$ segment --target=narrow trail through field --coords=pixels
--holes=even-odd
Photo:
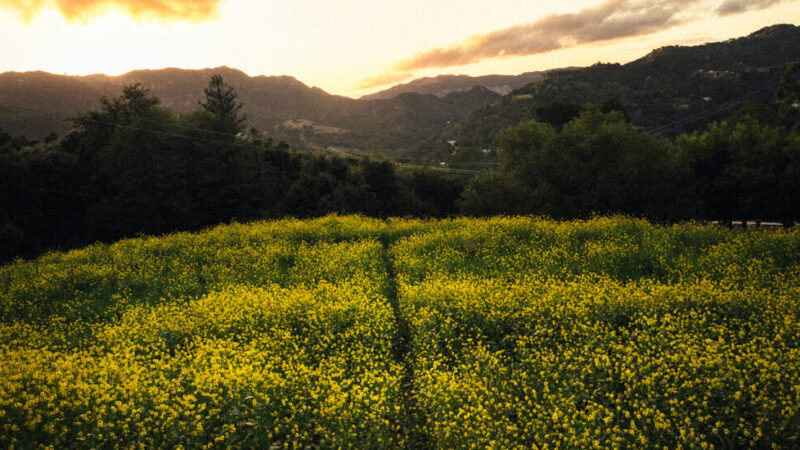
[[[397,284],[396,272],[390,250],[391,244],[391,239],[384,236],[381,240],[383,247],[383,259],[387,274],[387,297],[390,303],[395,320],[396,333],[392,346],[395,360],[402,365],[402,376],[400,384],[404,423],[400,425],[402,429],[410,429],[406,448],[419,449],[431,448],[429,436],[425,432],[426,416],[419,406],[417,396],[417,387],[415,381],[413,358],[411,354],[412,339],[410,326],[407,319],[403,313],[399,303],[399,292]]]

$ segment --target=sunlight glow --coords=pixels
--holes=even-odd
[[[225,66],[237,68],[251,75],[292,75],[310,86],[318,86],[332,93],[356,96],[384,88],[391,84],[363,89],[366,80],[380,78],[394,83],[408,78],[451,73],[478,75],[493,73],[510,74],[568,66],[584,66],[599,62],[626,62],[644,55],[654,48],[670,44],[694,44],[744,35],[764,26],[780,23],[800,23],[799,0],[787,0],[770,8],[722,17],[709,17],[719,0],[684,0],[695,6],[684,11],[695,16],[683,24],[642,36],[588,44],[527,56],[491,58],[461,66],[421,69],[406,73],[392,72],[399,62],[431,49],[451,46],[471,37],[536,21],[553,14],[575,13],[606,3],[598,0],[568,2],[549,0],[534,3],[522,0],[502,0],[491,2],[483,0],[387,0],[379,2],[364,0],[345,0],[334,2],[327,0],[227,0],[219,4],[217,19],[200,22],[135,19],[117,10],[82,21],[70,21],[50,7],[25,23],[17,14],[0,9],[0,39],[4,44],[0,60],[0,71],[42,70],[54,73],[80,74],[103,73],[115,75],[138,69],[155,69],[167,67],[198,68]]]

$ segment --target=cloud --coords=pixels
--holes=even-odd
[[[412,77],[413,74],[408,72],[391,72],[389,73],[385,73],[377,76],[364,79],[359,82],[356,89],[363,90],[402,82]]]
[[[30,21],[45,9],[50,8],[56,10],[66,19],[70,21],[85,21],[93,17],[101,16],[112,10],[117,11],[140,20],[177,21],[190,21],[195,22],[213,19],[217,17],[219,4],[225,0],[0,0],[0,10],[14,11],[25,20]]]
[[[430,49],[393,65],[391,71],[379,76],[362,81],[361,86],[372,88],[404,80],[413,77],[413,71],[466,65],[494,58],[528,56],[587,44],[612,41],[646,35],[710,15],[724,16],[759,9],[765,9],[782,2],[795,0],[724,0],[720,2],[712,0],[606,0],[598,5],[568,14],[551,14],[536,21],[474,36],[450,46]]]
[[[664,2],[653,2],[629,0],[608,0],[600,5],[569,14],[552,14],[534,22],[475,36],[452,46],[437,48],[420,53],[409,59],[397,63],[394,68],[399,71],[410,71],[420,69],[471,64],[490,58],[533,55],[584,44],[638,36],[647,34],[682,23],[687,20],[680,15],[685,7],[700,0],[683,0]]]
[[[757,9],[765,9],[782,2],[785,0],[726,0],[714,11],[721,16],[725,16],[729,15]]]

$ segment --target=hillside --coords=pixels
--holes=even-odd
[[[52,131],[62,133],[72,128],[67,119],[77,114],[99,106],[100,90],[78,79],[44,72],[7,72],[0,74],[0,128],[15,135],[23,135],[34,138],[40,138]]]
[[[456,139],[460,145],[490,146],[496,133],[504,127],[535,118],[535,109],[554,101],[570,102],[581,105],[588,103],[600,104],[611,97],[620,100],[632,117],[633,123],[649,131],[670,136],[703,128],[708,123],[728,116],[745,102],[752,100],[773,101],[778,79],[790,62],[800,60],[800,27],[789,25],[775,25],[737,39],[691,47],[671,46],[655,50],[641,59],[625,64],[599,64],[581,69],[552,71],[541,80],[518,89],[496,102],[476,110],[463,120],[452,125],[434,141],[428,143],[429,150],[439,142]]]
[[[361,96],[362,100],[389,99],[404,93],[415,93],[440,97],[455,92],[467,91],[476,86],[480,86],[501,95],[506,95],[516,89],[535,81],[542,79],[547,72],[528,72],[518,75],[492,75],[473,77],[465,75],[444,75],[420,78],[407,83],[397,85],[385,90],[372,94]]]
[[[0,447],[100,447],[373,448],[516,448],[545,447],[792,448],[800,437],[800,353],[798,296],[800,292],[800,230],[746,233],[691,225],[667,227],[622,217],[563,222],[523,217],[429,221],[330,216],[309,221],[287,220],[221,226],[199,233],[137,238],[0,266]]]
[[[264,76],[250,77],[238,70],[222,67],[213,69],[194,70],[172,69],[135,71],[116,77],[101,75],[70,77],[37,72],[0,74],[0,127],[12,134],[41,138],[51,131],[63,133],[70,129],[69,117],[99,106],[100,96],[117,97],[125,86],[139,81],[161,99],[163,105],[183,114],[196,109],[212,74],[221,74],[227,83],[233,86],[244,104],[243,112],[248,116],[250,125],[277,139],[284,139],[297,148],[337,145],[367,150],[384,151],[415,147],[420,140],[436,134],[474,109],[498,99],[500,95],[479,87],[452,93],[442,97],[409,93],[391,99],[370,101],[331,95],[318,88],[311,88],[289,76]]]
[[[252,76],[228,67],[198,70],[171,69],[136,71],[116,77],[101,76],[70,77],[37,72],[0,74],[0,127],[12,134],[40,138],[52,131],[63,133],[71,128],[68,118],[97,106],[100,96],[116,97],[125,85],[141,81],[168,107],[182,113],[196,109],[211,75],[218,73],[237,90],[251,125],[278,140],[283,139],[296,148],[344,147],[356,152],[375,153],[399,157],[447,149],[445,141],[456,140],[460,146],[490,147],[497,130],[535,116],[535,109],[553,101],[599,104],[612,97],[622,101],[636,125],[669,136],[703,128],[708,122],[730,115],[740,104],[753,99],[771,101],[779,77],[789,62],[800,59],[800,28],[790,25],[775,25],[738,39],[690,47],[670,46],[653,51],[649,55],[627,64],[597,64],[588,68],[532,72],[516,76],[443,76],[416,80],[358,100],[329,94],[287,76]]]

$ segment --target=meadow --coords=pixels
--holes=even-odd
[[[8,264],[0,268],[0,446],[8,448],[85,447],[122,448],[215,448],[220,447],[311,448],[790,448],[800,446],[800,231],[744,232],[693,225],[660,226],[625,216],[566,222],[530,217],[436,220],[375,219],[336,215],[312,220],[286,220],[219,226],[202,232],[130,239]]]

